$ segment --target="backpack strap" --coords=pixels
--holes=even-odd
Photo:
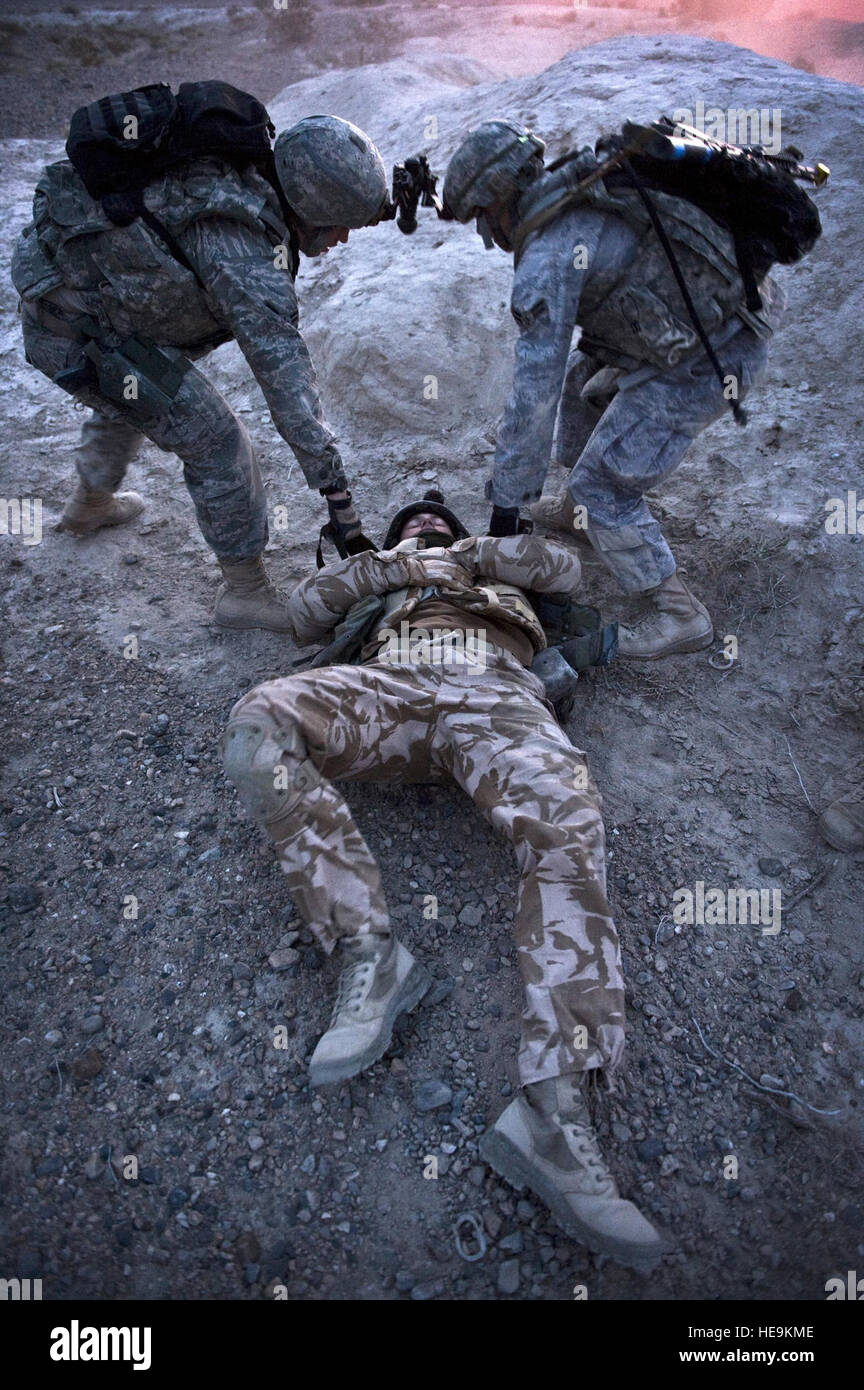
[[[694,304],[674,250],[663,226],[655,207],[646,190],[636,175],[628,158],[622,155],[621,164],[649,214],[652,224],[668,260],[685,305],[686,309],[722,389],[725,390],[725,374]],[[730,400],[730,406],[737,425],[746,426],[748,417],[746,412],[737,400]]]
[[[165,245],[173,257],[191,273],[202,290],[206,291],[206,286],[174,236],[164,225],[145,205],[143,189],[128,192],[104,195],[101,200],[101,204],[107,217],[117,226],[126,226],[139,217]]]

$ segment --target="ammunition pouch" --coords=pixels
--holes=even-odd
[[[180,365],[159,347],[130,337],[114,348],[92,338],[83,345],[79,361],[62,371],[54,382],[73,394],[85,388],[93,390],[137,420],[145,421],[163,413],[169,409],[179,389],[188,366]]]

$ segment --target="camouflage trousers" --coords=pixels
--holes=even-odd
[[[293,899],[327,953],[341,937],[391,930],[378,867],[335,781],[397,783],[454,781],[465,790],[493,826],[511,839],[521,873],[515,935],[525,995],[519,1065],[523,1085],[575,1070],[614,1069],[624,1046],[624,991],[619,944],[606,895],[604,833],[599,792],[588,771],[584,753],[573,746],[546,705],[541,682],[510,655],[498,649],[487,654],[485,671],[464,661],[434,665],[390,665],[383,662],[325,667],[261,684],[235,704],[228,723],[265,719],[275,726],[292,793],[285,813],[265,827],[272,838]]]
[[[663,482],[678,467],[699,432],[730,410],[707,358],[701,354],[694,364],[616,392],[611,398],[581,398],[581,388],[600,365],[576,350],[571,354],[559,409],[556,455],[558,462],[571,469],[568,487],[576,503],[587,507],[587,533],[593,547],[626,593],[652,589],[675,571],[676,562],[658,524],[643,495]],[[740,401],[764,374],[768,346],[744,326],[717,352],[725,373],[736,376]]]
[[[94,413],[83,424],[75,465],[82,481],[89,488],[116,491],[145,436],[164,451],[177,453],[183,465],[183,473],[204,539],[219,558],[232,561],[253,558],[263,552],[268,536],[264,487],[248,433],[225,399],[178,349],[167,347],[162,350],[184,373],[179,388],[165,411],[147,417],[130,402],[128,406],[109,400],[90,387],[76,392],[76,400],[91,407]],[[75,340],[52,333],[27,315],[22,320],[27,361],[52,379],[79,360],[81,347]]]

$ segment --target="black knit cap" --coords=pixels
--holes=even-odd
[[[444,505],[443,494],[436,489],[430,489],[424,495],[422,500],[406,505],[397,512],[391,522],[382,545],[382,549],[389,550],[399,543],[402,529],[411,518],[421,513],[430,513],[444,519],[450,528],[455,540],[467,538],[470,534],[451,510]]]

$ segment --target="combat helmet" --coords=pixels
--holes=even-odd
[[[445,206],[456,220],[466,224],[480,210],[510,198],[541,172],[545,142],[518,123],[505,120],[493,120],[484,123],[471,132],[460,144],[448,164],[443,191]]]
[[[279,135],[274,148],[275,169],[284,195],[294,212],[311,227],[337,227],[358,228],[375,223],[389,207],[388,182],[385,166],[377,148],[366,134],[350,122],[334,116],[317,115],[305,118]]]
[[[443,519],[449,527],[455,540],[466,539],[470,533],[450,509],[444,505],[443,494],[436,489],[429,489],[420,500],[409,504],[401,508],[392,518],[381,548],[387,551],[398,545],[403,528],[413,517],[422,513],[430,513]],[[446,546],[447,542],[443,540],[439,544]]]

